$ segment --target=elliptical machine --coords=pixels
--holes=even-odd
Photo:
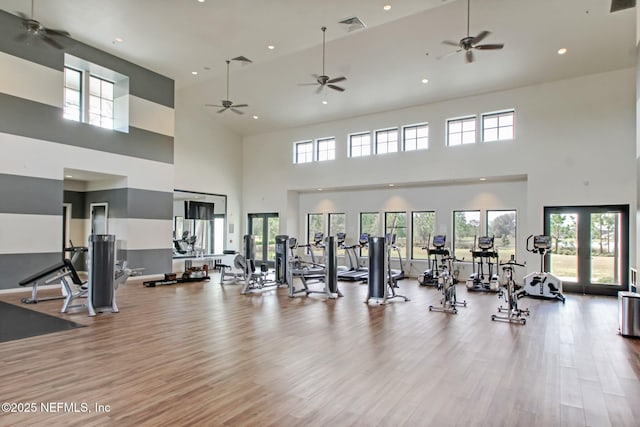
[[[515,266],[521,267],[525,267],[525,265],[516,262],[513,254],[507,263],[501,263],[500,265],[502,268],[505,279],[503,285],[503,289],[500,290],[499,298],[504,298],[507,305],[504,309],[501,304],[498,308],[498,313],[506,313],[506,315],[492,315],[490,320],[500,320],[512,323],[526,324],[526,319],[522,316],[530,316],[529,308],[523,309],[518,308],[518,296],[516,292],[516,285],[513,274]]]
[[[437,286],[442,292],[441,307],[429,306],[429,311],[436,311],[449,313],[453,314],[457,314],[457,306],[462,306],[466,307],[467,301],[457,302],[455,279],[452,268],[452,262],[456,261],[456,259],[452,257],[448,256],[441,258],[441,264],[438,269],[439,274],[437,280]]]
[[[549,272],[544,272],[544,258],[546,254],[550,252],[551,244],[551,240],[550,236],[542,235],[531,235],[527,238],[526,245],[527,251],[540,254],[540,272],[534,272],[529,274],[524,277],[524,288],[519,292],[518,297],[528,296],[546,299],[557,299],[565,303],[565,298],[562,292],[562,281],[557,277]],[[530,248],[530,243],[533,238],[533,246]]]
[[[446,235],[433,235],[432,247],[422,247],[427,251],[428,259],[428,268],[424,271],[422,275],[418,276],[418,281],[420,285],[427,286],[439,286],[440,268],[442,266],[448,266],[444,262],[446,258],[450,256],[450,252],[448,248],[445,249]]]
[[[475,291],[479,291],[498,292],[500,287],[499,284],[499,276],[496,269],[494,273],[494,266],[498,266],[498,252],[494,248],[494,236],[482,236],[474,239],[474,246],[471,251],[472,257],[473,272],[467,280],[466,285],[468,290]],[[488,271],[485,274],[485,264]]]

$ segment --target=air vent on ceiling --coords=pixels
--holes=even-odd
[[[338,22],[341,24],[347,25],[347,31],[350,31],[349,32],[365,28],[366,27],[364,23],[357,17],[353,17],[347,18]]]
[[[611,7],[610,12],[614,12],[634,7],[636,6],[636,0],[612,0],[611,3]]]
[[[244,56],[237,56],[239,57],[232,58],[232,60],[241,62],[245,64],[252,63],[252,61]]]

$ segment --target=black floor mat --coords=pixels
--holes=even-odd
[[[0,342],[4,342],[72,329],[85,326],[77,323],[38,312],[18,306],[0,301]]]

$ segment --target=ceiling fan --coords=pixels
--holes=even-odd
[[[340,92],[343,92],[345,89],[334,84],[346,80],[346,77],[342,76],[341,77],[331,78],[325,74],[325,34],[327,28],[323,26],[321,29],[323,33],[323,39],[322,62],[322,75],[312,74],[312,75],[317,81],[313,83],[305,83],[299,84],[304,86],[309,85],[318,85],[318,90],[317,88],[316,93],[320,93],[325,86]]]
[[[205,106],[215,107],[222,108],[216,112],[218,113],[222,113],[227,110],[230,110],[237,114],[245,114],[237,108],[241,108],[248,107],[248,104],[235,104],[229,100],[229,68],[230,60],[226,60],[227,68],[227,73],[226,90],[227,88],[226,97],[227,99],[221,101],[221,105],[209,104],[205,104]]]
[[[59,49],[65,49],[58,41],[54,40],[51,36],[68,37],[71,35],[66,31],[46,28],[38,21],[34,19],[34,0],[31,0],[31,15],[30,17],[21,12],[16,12],[22,20],[22,25],[26,32],[18,35],[14,40],[21,42],[33,37],[37,37],[52,47]]]
[[[491,33],[485,30],[480,32],[477,36],[471,37],[469,32],[470,22],[470,0],[467,0],[467,7],[468,11],[467,16],[467,36],[463,38],[458,42],[450,41],[446,40],[442,42],[444,44],[458,47],[459,49],[443,56],[448,56],[455,53],[465,51],[466,62],[469,63],[473,62],[474,58],[473,53],[473,49],[486,50],[498,50],[503,48],[505,44],[478,44],[483,40]]]

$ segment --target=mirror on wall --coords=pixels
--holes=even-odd
[[[183,257],[204,256],[223,253],[224,248],[226,224],[226,208],[227,196],[218,194],[197,192],[182,190],[174,190],[173,205],[173,251],[174,257]]]

